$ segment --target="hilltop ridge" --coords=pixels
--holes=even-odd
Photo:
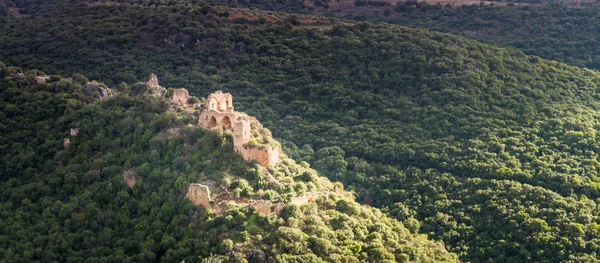
[[[4,260],[18,262],[80,261],[87,260],[153,262],[197,262],[203,259],[225,260],[229,262],[363,262],[368,261],[391,262],[457,262],[457,256],[447,252],[441,243],[428,240],[402,224],[384,215],[377,209],[359,205],[340,183],[333,183],[319,175],[305,163],[298,164],[283,155],[275,165],[263,166],[254,161],[248,162],[233,150],[233,138],[229,131],[209,130],[198,127],[197,114],[202,110],[201,101],[192,99],[185,103],[167,97],[171,89],[158,96],[154,91],[162,92],[160,86],[150,87],[147,82],[121,85],[110,97],[98,98],[96,93],[85,93],[82,88],[90,82],[83,75],[75,74],[71,78],[53,77],[36,79],[44,74],[38,71],[24,71],[0,63],[0,128],[3,135],[0,142],[0,255]],[[99,86],[106,87],[100,82],[90,81]]]
[[[184,200],[189,185],[199,183],[210,187],[209,181],[218,182],[209,194],[218,201],[220,185],[227,185],[231,193],[240,193],[240,198],[286,202],[307,192],[319,191],[311,175],[297,176],[297,171],[284,165],[271,168],[249,163],[234,151],[233,137],[196,128],[198,121],[183,108],[160,113],[172,106],[166,99],[151,96],[135,97],[147,91],[147,86],[131,84],[155,71],[166,86],[187,88],[190,94],[207,95],[218,89],[235,95],[235,109],[256,117],[281,143],[283,150],[304,168],[306,164],[355,193],[360,203],[377,207],[415,233],[426,233],[430,238],[444,241],[445,248],[458,254],[462,261],[521,262],[594,262],[600,241],[598,200],[600,187],[598,172],[600,152],[596,130],[600,127],[599,72],[530,56],[516,50],[499,48],[457,36],[380,23],[364,22],[344,24],[334,18],[324,27],[308,27],[301,23],[303,16],[278,14],[273,24],[265,11],[245,9],[248,20],[236,16],[229,7],[189,6],[178,2],[173,5],[120,5],[76,3],[46,6],[33,16],[7,22],[0,35],[0,56],[13,63],[66,76],[79,71],[93,79],[101,79],[114,89],[134,91],[128,99],[118,95],[92,107],[94,116],[110,110],[117,116],[125,115],[124,105],[140,107],[119,120],[118,129],[102,127],[84,115],[81,126],[96,126],[97,140],[92,142],[88,130],[80,129],[76,139],[71,141],[67,153],[42,155],[66,165],[71,161],[94,160],[97,149],[107,150],[124,145],[130,148],[107,156],[119,165],[103,175],[114,179],[135,207],[144,195],[163,188],[154,200],[173,200],[161,210],[168,214],[173,204],[185,203],[200,211],[209,211]],[[19,171],[42,154],[20,144],[10,145],[12,162],[6,162],[6,172]],[[259,190],[272,179],[257,171],[264,169],[287,183],[259,195]],[[349,254],[364,261],[374,254],[362,251]],[[133,190],[123,183],[123,177],[137,179]],[[344,246],[338,235],[327,232],[338,248]],[[341,224],[335,219],[325,224],[337,231]],[[59,144],[72,127],[62,127]],[[220,249],[205,245],[205,256]],[[71,186],[77,173],[72,173],[64,180]],[[19,142],[30,132],[11,135]],[[97,173],[91,170],[84,178],[96,178]],[[25,197],[21,196],[10,202],[18,205]],[[89,167],[100,170],[101,164],[91,163]],[[150,224],[137,221],[139,230]],[[117,120],[98,118],[109,124]],[[6,111],[15,114],[11,105]],[[238,210],[249,211],[248,205]]]
[[[279,143],[273,139],[270,131],[262,126],[257,119],[242,112],[235,111],[233,105],[233,96],[229,93],[224,93],[220,90],[212,93],[206,98],[197,99],[189,94],[187,90],[183,88],[174,89],[161,87],[157,77],[153,72],[147,82],[139,82],[135,85],[146,85],[148,90],[144,95],[159,97],[164,97],[170,104],[169,110],[190,114],[197,120],[197,127],[217,132],[219,134],[231,137],[234,152],[238,153],[245,161],[252,162],[271,169],[258,168],[257,173],[265,180],[258,194],[240,198],[240,193],[232,193],[228,185],[220,185],[219,181],[208,180],[202,183],[191,183],[188,187],[186,196],[193,204],[211,208],[218,213],[222,213],[234,206],[248,206],[264,214],[280,214],[286,203],[297,205],[304,205],[315,202],[322,197],[329,200],[329,195],[333,193],[355,200],[351,193],[343,191],[340,184],[335,185],[325,178],[315,177],[318,172],[309,168],[306,162],[303,166],[297,165],[295,161],[282,154],[280,159],[281,148]],[[286,183],[291,183],[295,185],[294,181],[285,180],[281,181],[272,175],[281,169],[290,169],[290,166],[304,176],[316,178],[314,187],[309,187],[312,191],[301,193],[296,196],[287,195],[281,198],[275,198],[271,195],[266,199],[263,191],[274,190],[282,194]],[[48,80],[50,77],[38,77],[38,79]]]

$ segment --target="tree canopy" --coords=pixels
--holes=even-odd
[[[593,262],[598,253],[599,193],[597,130],[600,126],[598,92],[600,77],[598,72],[525,54],[515,49],[502,49],[457,36],[383,23],[331,21],[308,26],[305,17],[214,5],[108,4],[58,3],[41,8],[34,16],[6,22],[0,35],[0,56],[9,63],[65,76],[80,72],[92,79],[99,79],[114,87],[124,81],[131,84],[155,71],[165,86],[186,88],[199,98],[219,88],[235,95],[235,108],[257,117],[282,144],[286,152],[299,162],[305,161],[332,180],[341,182],[358,196],[358,201],[380,208],[411,231],[425,233],[432,239],[442,240],[447,249],[458,254],[463,261],[534,262]],[[309,247],[326,249],[312,252],[317,256],[333,253],[321,236],[304,236],[288,225],[277,225],[278,239],[297,246],[281,246],[282,251],[291,252],[280,260],[302,262],[316,259],[310,255],[301,256],[296,253]],[[384,252],[378,242],[359,249],[351,243],[346,250],[389,259],[394,252]],[[11,164],[26,167],[36,148],[17,145],[18,161]],[[362,210],[337,201],[320,209],[335,207],[340,214],[352,215]],[[234,242],[239,239],[228,237],[217,243],[227,248]],[[381,240],[380,235],[369,233],[366,240]],[[220,252],[208,246],[201,255]],[[131,158],[130,162],[137,165],[145,159]],[[93,144],[81,151],[91,155]],[[144,147],[129,150],[137,156]],[[176,163],[175,167],[188,167],[183,163]],[[396,260],[407,256],[394,254]],[[300,213],[291,207],[290,214]],[[310,180],[311,174],[300,175]]]

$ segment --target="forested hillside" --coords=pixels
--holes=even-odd
[[[0,63],[0,225],[0,258],[7,262],[108,262],[195,262],[207,257],[227,259],[231,262],[359,262],[456,262],[456,256],[448,253],[441,244],[431,242],[421,235],[413,234],[400,223],[383,215],[376,209],[363,207],[342,194],[332,194],[305,205],[287,204],[279,215],[265,215],[249,208],[233,208],[219,213],[193,205],[183,197],[188,185],[203,180],[221,182],[240,198],[247,198],[265,190],[273,200],[314,190],[327,181],[320,178],[311,170],[296,164],[289,159],[270,169],[276,179],[286,184],[276,190],[268,190],[266,180],[253,164],[244,162],[232,149],[231,139],[190,125],[194,120],[193,116],[168,110],[167,100],[152,97],[134,98],[123,94],[94,103],[81,87],[88,79],[77,73],[71,78],[50,77],[49,83],[38,83],[35,77],[40,71],[21,72],[20,68],[8,67]],[[121,176],[125,171],[136,173],[137,183],[130,189]]]
[[[155,71],[167,86],[187,88],[193,95],[202,96],[217,89],[228,91],[238,98],[235,107],[259,118],[282,143],[290,157],[306,161],[333,180],[338,180],[357,193],[360,201],[383,209],[412,229],[443,241],[448,249],[459,254],[461,260],[475,262],[594,262],[599,250],[600,232],[598,203],[600,182],[597,172],[600,167],[596,130],[600,127],[598,93],[600,74],[594,71],[528,56],[519,51],[497,48],[460,37],[399,26],[373,23],[306,25],[294,17],[280,14],[276,23],[259,10],[229,9],[224,7],[179,5],[161,6],[59,4],[41,10],[33,17],[7,22],[0,35],[0,57],[9,63],[65,75],[80,72],[115,86],[122,81],[132,83]]]
[[[600,17],[600,7],[596,5],[577,7],[561,5],[527,6],[508,6],[468,5],[457,7],[428,4],[423,2],[411,1],[405,1],[389,7],[390,15],[380,17],[367,13],[360,15],[350,15],[349,18],[360,20],[384,21],[397,24],[443,32],[456,34],[491,44],[519,49],[525,53],[563,62],[574,65],[596,69],[600,69],[600,34],[598,21]]]
[[[447,4],[424,1],[355,1],[343,1],[315,0],[302,9],[302,13],[313,13],[359,21],[385,22],[436,31],[455,34],[499,46],[516,48],[529,55],[534,55],[582,67],[600,69],[600,36],[599,32],[600,6],[593,1],[516,1],[490,2],[482,1],[476,4],[470,4],[459,1],[451,1]],[[296,11],[299,9],[290,9],[286,1],[269,5],[268,10]],[[248,6],[248,2],[241,2],[237,5]],[[220,1],[229,5],[230,1]]]

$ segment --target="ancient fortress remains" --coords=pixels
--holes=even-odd
[[[250,116],[242,112],[236,112],[233,107],[232,94],[218,91],[209,95],[205,103],[200,105],[201,112],[198,122],[198,126],[210,130],[221,128],[225,131],[233,134],[233,147],[235,152],[239,154],[247,161],[256,161],[263,166],[271,166],[276,164],[279,160],[279,147],[260,142],[261,140],[260,135],[263,128],[256,118]],[[191,97],[186,89],[172,89],[172,94],[169,99],[172,104],[186,108],[191,103],[187,100]],[[159,85],[158,79],[155,74],[151,74],[148,82],[141,82],[138,84],[146,84],[150,89],[150,95],[161,97],[167,95],[167,90]],[[195,108],[198,105],[190,105]],[[252,139],[254,140],[249,144]]]
[[[168,98],[172,108],[190,113],[200,110],[198,118],[198,127],[210,130],[221,130],[233,134],[233,147],[235,152],[239,154],[247,161],[256,161],[263,166],[275,166],[280,160],[279,144],[271,138],[270,132],[262,126],[257,119],[242,112],[235,112],[231,94],[220,91],[210,94],[204,103],[199,103],[191,98],[186,89],[167,89],[160,86],[156,75],[151,74],[149,81],[136,83],[146,85],[151,89],[142,95]],[[288,202],[280,202],[275,203],[270,200],[260,199],[243,199],[231,197],[227,189],[224,193],[219,187],[215,187],[215,183],[209,180],[206,184],[195,183],[189,184],[186,196],[194,205],[200,205],[208,208],[212,208],[215,213],[221,213],[231,204],[250,207],[263,214],[279,214],[282,210],[286,203],[301,205],[311,203],[321,196],[329,197],[331,190],[314,191],[305,193],[299,196],[292,197]],[[129,170],[123,172],[122,176],[128,187],[132,188],[141,178],[130,168]],[[282,183],[274,178],[267,169],[263,167],[260,173],[267,173],[276,185]],[[71,129],[71,137],[77,136],[79,129]],[[68,147],[69,138],[65,138],[65,147]],[[211,187],[218,192],[211,195]]]
[[[251,145],[247,144],[252,139],[253,135],[252,129],[262,129],[260,123],[255,119],[242,112],[238,112],[234,111],[233,103],[231,94],[218,91],[209,95],[203,107],[203,111],[199,117],[198,125],[203,128],[211,130],[221,127],[225,131],[233,133],[233,145],[234,151],[242,156],[245,160],[249,161],[253,160],[264,166],[275,165],[279,160],[279,152],[278,147],[264,144],[254,143]]]

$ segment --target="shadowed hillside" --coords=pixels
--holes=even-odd
[[[525,55],[518,51],[497,48],[460,37],[397,26],[365,22],[353,24],[329,24],[331,29],[308,27],[299,16],[272,13],[279,19],[266,19],[270,16],[262,11],[210,6],[197,7],[179,6],[140,7],[129,5],[57,5],[42,10],[34,17],[8,23],[0,35],[0,56],[10,63],[64,75],[80,72],[93,79],[101,79],[114,86],[123,81],[133,83],[155,72],[166,86],[187,88],[191,94],[200,97],[219,89],[236,94],[235,108],[258,118],[282,144],[288,155],[299,161],[305,161],[334,181],[340,181],[357,193],[359,201],[381,208],[413,231],[419,230],[434,239],[443,240],[448,250],[455,252],[465,261],[530,262],[535,261],[592,262],[598,250],[598,210],[596,204],[599,194],[597,130],[598,123],[598,87],[600,76],[597,72]],[[233,10],[265,18],[256,20],[231,18]]]
[[[306,164],[299,165],[290,159],[284,159],[276,165],[262,168],[254,162],[247,163],[233,151],[231,137],[195,127],[196,121],[193,113],[175,110],[167,100],[159,96],[131,97],[123,93],[99,98],[89,91],[92,82],[96,90],[104,84],[88,81],[82,74],[74,74],[71,79],[52,75],[45,81],[40,81],[40,71],[21,72],[21,68],[7,67],[0,62],[0,132],[0,241],[0,257],[7,262],[97,261],[126,262],[197,262],[204,258],[229,262],[441,262],[456,262],[456,256],[447,252],[441,244],[427,240],[425,236],[412,233],[400,223],[384,215],[377,209],[360,206],[350,194],[320,176]],[[215,191],[231,197],[231,201],[214,210],[192,205],[185,197],[189,184],[198,182],[206,183]],[[282,203],[281,211],[276,214],[240,202],[251,198]],[[310,202],[289,202],[299,196],[328,189],[328,195],[320,195]]]

